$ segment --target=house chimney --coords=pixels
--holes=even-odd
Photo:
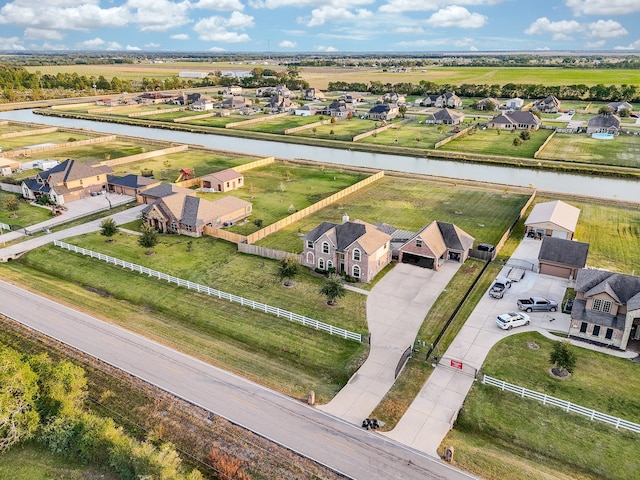
[[[348,214],[345,213],[342,217],[342,223],[345,224],[345,223],[349,222],[349,218]]]

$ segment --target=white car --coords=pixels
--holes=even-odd
[[[510,330],[514,327],[530,324],[530,318],[527,314],[520,312],[508,312],[510,313],[505,313],[498,316],[496,322],[499,327],[504,330]]]

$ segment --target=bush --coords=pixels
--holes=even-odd
[[[145,248],[153,248],[158,242],[158,234],[151,226],[147,224],[143,224],[141,228],[142,234],[137,241],[139,245]]]
[[[19,209],[19,205],[18,200],[15,195],[9,195],[4,199],[3,204],[4,209],[8,211],[16,211]]]

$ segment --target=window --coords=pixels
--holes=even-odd
[[[613,329],[611,328],[607,328],[605,336],[605,339],[611,340],[613,335]]]
[[[192,230],[192,225],[185,225],[185,230],[189,232],[193,231]]]
[[[325,260],[321,258],[318,261],[318,268],[322,270],[326,269],[325,268]]]
[[[598,337],[600,333],[600,327],[599,325],[595,325],[593,328],[592,335]]]
[[[612,306],[612,302],[608,301],[603,301],[602,310],[602,312],[607,313],[611,313]]]
[[[307,248],[313,248],[313,241],[307,241]]]
[[[99,181],[100,181],[100,177],[98,176],[96,176],[96,180]]]
[[[610,301],[606,301],[599,298],[595,298],[593,301],[592,306],[592,310],[601,311],[604,313],[610,313],[612,309],[612,302]]]
[[[416,239],[416,247],[418,248],[422,248],[423,244],[423,243],[422,239]]]
[[[361,251],[357,248],[353,250],[353,260],[356,261],[360,261],[361,259]]]
[[[355,278],[360,278],[360,274],[361,270],[359,266],[358,265],[354,265],[352,271],[352,276]]]
[[[593,301],[592,306],[592,310],[595,310],[600,311],[602,307],[602,299],[596,298]]]
[[[326,254],[327,253],[329,253],[329,246],[328,242],[323,242],[322,247],[322,252]]]
[[[580,328],[580,333],[586,333],[588,324],[586,322],[582,322]]]
[[[171,229],[175,231],[176,230],[178,229],[178,224],[175,222],[171,222]]]

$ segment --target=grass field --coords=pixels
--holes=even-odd
[[[640,140],[638,136],[621,134],[612,140],[602,140],[594,139],[586,134],[561,134],[557,133],[542,151],[538,158],[545,159],[562,159],[568,162],[576,162],[603,165],[610,165],[636,168],[640,167]]]
[[[519,130],[514,133],[491,129],[485,130],[476,130],[472,134],[464,135],[440,147],[441,150],[482,154],[488,155],[533,158],[534,153],[536,152],[552,132],[551,130],[539,130],[531,133],[531,138],[518,147],[513,146],[514,138],[520,134]]]
[[[264,120],[260,122],[238,127],[233,127],[240,129],[254,131],[277,134],[283,134],[286,129],[293,128],[318,122],[325,119],[326,121],[327,117],[315,115],[311,116],[301,116],[291,115],[286,117],[274,118],[267,116]]]
[[[60,144],[68,142],[72,138],[77,141],[92,138],[96,137],[95,136],[78,133],[58,132],[51,132],[53,133],[40,134],[36,136],[25,136],[0,139],[0,148],[4,151],[17,150],[29,146],[47,143]],[[35,155],[29,157],[34,157]]]
[[[0,135],[19,132],[27,132],[31,131],[36,130],[44,127],[41,125],[27,125],[12,123],[3,124],[0,120]],[[0,143],[2,140],[0,138]]]
[[[292,134],[294,136],[298,136],[336,140],[345,141],[352,141],[353,136],[375,129],[379,122],[375,122],[370,120],[355,117],[351,119],[346,119],[338,121],[334,124],[329,124],[316,127],[315,129],[305,130]]]
[[[508,227],[515,219],[518,212],[526,202],[528,195],[494,190],[441,182],[431,182],[419,179],[386,176],[380,180],[328,207],[288,227],[261,240],[258,245],[299,253],[303,246],[299,234],[309,232],[323,221],[340,223],[343,215],[347,213],[352,220],[359,219],[372,223],[389,223],[398,228],[414,231],[418,230],[434,220],[454,223],[476,238],[477,242],[496,243]]]
[[[429,149],[433,149],[436,143],[442,140],[451,134],[451,128],[447,127],[442,132],[438,126],[423,125],[414,122],[403,124],[397,124],[397,128],[392,128],[378,134],[366,137],[360,140],[359,143],[377,144],[386,145],[396,145],[410,148]]]
[[[161,149],[162,145],[124,140],[120,139],[94,144],[76,146],[72,145],[68,148],[51,151],[47,151],[31,154],[29,160],[48,159],[55,159],[62,161],[70,158],[80,162],[97,162],[129,156]]]
[[[51,210],[46,208],[31,206],[24,200],[11,193],[0,191],[0,223],[11,225],[19,225],[22,227],[27,227],[43,221],[51,219]],[[18,211],[8,211],[4,205],[5,199],[12,196],[18,198]],[[4,229],[0,234],[8,232]]]
[[[474,472],[482,471],[483,479],[515,479],[544,478],[539,471],[540,457],[561,465],[560,470],[569,478],[616,479],[629,480],[636,478],[639,464],[637,436],[562,410],[488,386],[476,384],[468,395],[452,438],[447,437],[442,445],[455,445],[457,462],[461,466]],[[631,387],[640,381],[640,370],[635,362],[576,347],[577,365],[573,375],[567,379],[557,380],[549,374],[549,357],[552,341],[534,332],[530,332],[509,337],[493,347],[483,367],[484,373],[518,385],[523,386],[636,422],[640,421],[640,390]],[[478,442],[491,444],[512,457],[522,457],[528,465],[524,470],[520,462],[509,463],[504,456],[480,455],[474,449]],[[538,345],[538,349],[528,348],[531,341]],[[611,382],[612,371],[620,381]]]

